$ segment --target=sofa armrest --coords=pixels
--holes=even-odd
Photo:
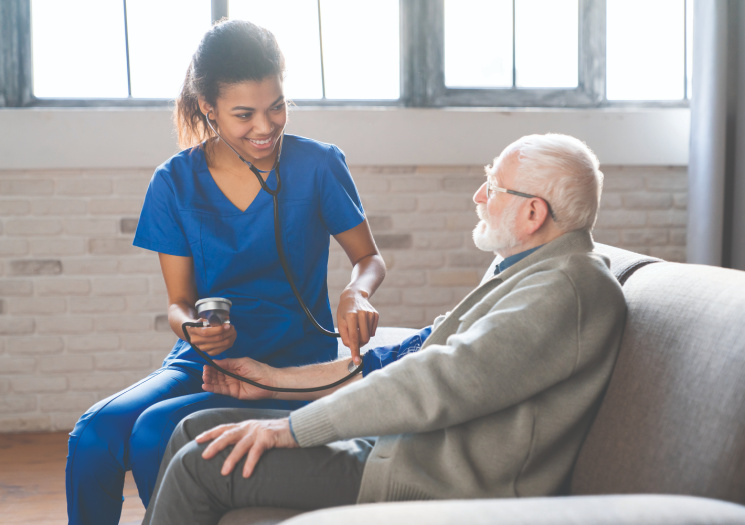
[[[460,500],[384,503],[339,507],[301,514],[281,523],[285,525],[315,525],[321,523],[325,525],[377,525],[381,523],[388,525],[409,525],[413,523],[426,523],[430,525],[459,525],[465,523],[476,525],[572,525],[580,524],[589,525],[729,525],[745,523],[745,507],[732,503],[711,499],[686,496],[660,495],[605,495],[504,499]]]

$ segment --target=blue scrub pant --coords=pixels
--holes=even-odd
[[[202,391],[201,370],[175,366],[166,366],[154,372],[136,384],[95,404],[79,420],[70,434],[66,470],[66,484],[69,525],[118,525],[122,507],[125,472],[131,469],[143,504],[147,507],[155,485],[160,464],[171,434],[182,418],[196,411],[214,408],[264,408],[292,410],[306,403],[274,400],[242,401],[229,397]]]

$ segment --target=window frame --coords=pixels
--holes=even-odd
[[[456,107],[515,107],[559,108],[648,107],[689,107],[689,100],[609,101],[605,98],[606,75],[606,0],[579,0],[578,83],[577,88],[487,88],[483,89],[447,88],[444,83],[444,0],[400,0],[400,49],[401,87],[399,100],[299,99],[292,101],[299,106],[324,107],[377,106],[431,108]],[[114,99],[41,99],[33,96],[31,25],[31,0],[1,0],[0,5],[0,78],[6,79],[0,86],[0,107],[166,107],[173,104],[173,99],[118,98]],[[217,21],[228,14],[228,0],[212,0],[212,21]]]

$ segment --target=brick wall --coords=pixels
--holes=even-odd
[[[0,171],[0,432],[68,429],[91,404],[143,377],[158,365],[175,340],[166,320],[166,295],[156,255],[130,246],[151,171]],[[473,248],[470,233],[476,221],[471,195],[483,180],[483,167],[352,167],[377,242],[389,267],[388,277],[373,299],[383,325],[419,327],[454,305],[479,280],[492,256]],[[605,167],[606,185],[595,235],[596,240],[675,261],[685,260],[687,177],[685,167],[610,167]],[[332,242],[329,278],[333,311],[341,288],[348,282],[350,267],[343,252]]]

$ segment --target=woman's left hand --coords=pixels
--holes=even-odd
[[[356,365],[361,364],[360,348],[369,342],[370,338],[374,336],[378,325],[379,315],[375,308],[370,303],[366,293],[347,288],[342,292],[337,310],[337,322],[339,331],[343,344],[350,349],[353,360]]]
[[[246,456],[246,460],[242,472],[244,478],[248,478],[253,473],[255,466],[264,452],[273,448],[295,448],[299,446],[293,437],[290,428],[288,418],[272,420],[248,420],[238,423],[221,425],[205,432],[196,437],[196,442],[201,444],[212,440],[201,455],[206,460],[213,458],[216,454],[230,445],[234,445],[233,449],[224,462],[221,471],[222,476],[226,476],[233,470],[240,459]]]

